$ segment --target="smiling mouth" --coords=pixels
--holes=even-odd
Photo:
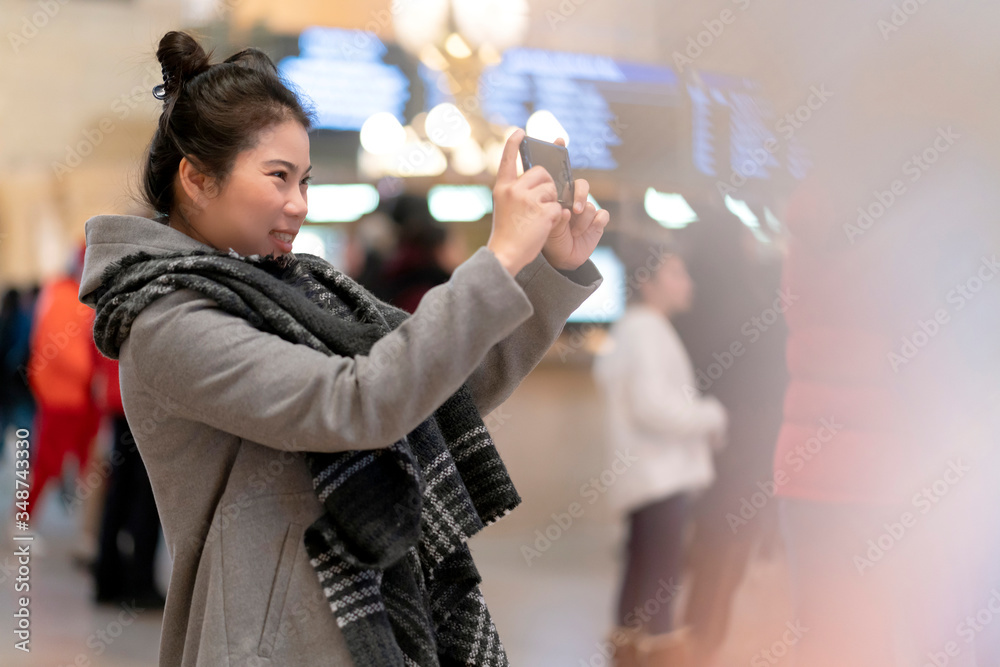
[[[276,238],[286,243],[292,243],[295,237],[294,234],[273,231],[269,233]]]

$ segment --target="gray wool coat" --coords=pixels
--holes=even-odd
[[[507,398],[555,340],[569,316],[603,281],[591,260],[572,272],[556,271],[541,255],[514,277],[507,272],[488,248],[480,247],[444,284],[429,290],[415,313],[362,357],[329,356],[256,329],[245,320],[227,314],[194,290],[182,289],[155,301],[138,316],[120,352],[120,380],[125,413],[149,474],[173,565],[161,630],[160,667],[353,666],[342,635],[322,593],[303,544],[304,529],[324,512],[314,493],[302,452],[381,448],[395,442],[426,418],[466,380],[483,417]],[[159,222],[136,216],[100,215],[86,221],[86,255],[79,300],[93,308],[103,269],[119,257],[141,250],[156,253],[209,247]]]

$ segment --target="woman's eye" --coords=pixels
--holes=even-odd
[[[311,176],[304,178],[301,183],[304,185],[309,185],[312,181],[312,177]]]
[[[282,180],[286,180],[286,177],[287,173],[283,171],[275,171],[277,172],[272,172],[268,175],[274,175],[278,176]]]

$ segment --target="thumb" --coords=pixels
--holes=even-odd
[[[519,152],[519,146],[525,134],[523,130],[517,129],[511,135],[505,144],[497,174],[497,182],[510,182],[517,180],[517,160]]]

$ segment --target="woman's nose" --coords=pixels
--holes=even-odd
[[[306,197],[304,193],[297,191],[286,201],[285,210],[286,214],[300,218],[304,218],[308,210],[308,206]]]

